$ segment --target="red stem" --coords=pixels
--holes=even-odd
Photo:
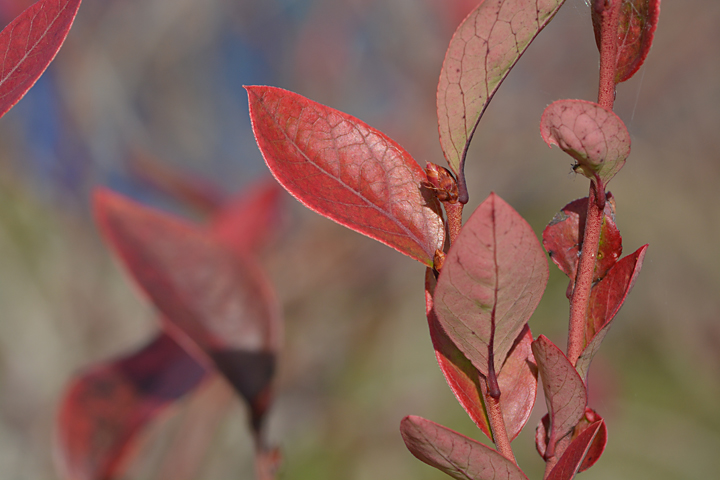
[[[596,7],[602,9],[600,57],[600,76],[598,98],[598,103],[603,106],[609,109],[613,108],[615,97],[615,88],[616,84],[615,79],[617,67],[618,45],[618,32],[620,15],[622,7],[622,0],[604,0],[605,5]],[[595,4],[604,3],[601,0]]]
[[[479,379],[482,393],[484,398],[493,440],[499,453],[509,460],[516,464],[517,463],[513,453],[501,409],[500,404],[499,396],[496,398],[492,396],[488,390],[487,380],[485,376],[480,375]]]
[[[574,287],[571,300],[567,357],[574,366],[584,347],[585,325],[597,256],[604,210],[605,198],[604,185],[597,180],[591,183],[588,201],[588,209],[581,250]],[[598,194],[597,184],[601,186]]]
[[[450,244],[454,243],[460,232],[462,225],[462,219],[463,203],[456,203],[444,202],[444,205],[447,217],[448,227],[448,231],[450,238]]]

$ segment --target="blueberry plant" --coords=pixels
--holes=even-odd
[[[458,27],[447,49],[437,90],[437,109],[440,141],[449,169],[429,163],[423,170],[405,150],[385,134],[351,116],[282,89],[265,86],[247,86],[253,130],[264,159],[278,182],[307,207],[345,226],[377,240],[425,264],[426,316],[437,360],[450,388],[477,426],[494,442],[494,449],[426,419],[408,415],[399,426],[407,447],[417,458],[457,479],[494,480],[527,478],[515,461],[511,442],[524,427],[533,409],[539,375],[548,411],[536,429],[536,448],[546,463],[545,479],[566,480],[594,465],[604,451],[608,430],[601,415],[588,406],[587,375],[590,363],[640,272],[647,245],[622,258],[622,240],[615,223],[615,199],[606,186],[623,166],[630,152],[630,136],[622,120],[612,112],[616,86],[636,73],[648,54],[658,19],[660,0],[591,0],[589,7],[600,57],[598,101],[558,100],[547,107],[540,121],[541,136],[549,146],[556,145],[575,160],[574,171],[590,179],[588,196],[565,205],[542,232],[542,245],[529,225],[509,204],[492,192],[463,224],[462,210],[469,197],[464,169],[469,143],[490,100],[526,48],[562,6],[563,0],[483,0]],[[544,251],[570,280],[567,291],[570,307],[567,347],[564,351],[542,335],[534,338],[527,324],[545,290],[549,269]]]

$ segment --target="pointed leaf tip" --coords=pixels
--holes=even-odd
[[[20,100],[35,83],[55,57],[66,37],[76,16],[81,0],[40,0],[26,9],[0,32],[0,49],[3,53],[3,61],[0,70],[0,116],[4,115]]]
[[[601,182],[603,192],[605,186],[623,166],[630,151],[630,136],[622,120],[613,112],[598,104],[582,100],[560,100],[553,103],[546,108],[541,119],[540,131],[543,138],[549,146],[556,145],[575,159],[577,163],[574,169],[589,178],[595,183]]]
[[[506,76],[532,41],[557,12],[565,0],[548,0],[540,2],[525,0],[483,1],[458,27],[451,40],[444,59],[437,90],[437,107],[440,143],[449,165],[458,178],[460,203],[467,203],[468,197],[464,174],[464,163],[468,147],[477,126],[489,102]]]
[[[308,208],[351,229],[375,239],[429,266],[433,265],[434,253],[444,244],[444,227],[437,198],[420,185],[428,180],[425,172],[406,151],[386,135],[351,116],[310,100],[295,93],[274,87],[248,86],[248,92],[252,125],[257,143],[270,170],[282,186]]]
[[[442,471],[457,480],[527,480],[525,474],[513,463],[494,450],[476,441],[436,423],[417,416],[407,416],[401,422],[400,428],[403,439],[409,451],[418,459]]]
[[[435,291],[434,304],[438,320],[449,337],[484,376],[488,374],[489,346],[493,345],[494,366],[496,372],[501,372],[509,351],[539,303],[548,280],[548,264],[545,254],[531,226],[509,205],[493,192],[474,212],[463,227],[456,241],[450,248]]]

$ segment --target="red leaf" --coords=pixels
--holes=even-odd
[[[128,166],[134,176],[146,182],[159,191],[204,214],[211,214],[222,207],[226,201],[225,194],[215,185],[197,176],[179,170],[168,165],[159,159],[142,150],[135,150],[129,160]]]
[[[554,447],[557,442],[571,431],[583,416],[587,402],[587,393],[582,378],[561,350],[542,334],[532,344],[532,349],[535,357],[542,382],[550,417],[550,431],[548,443],[550,451],[546,452],[546,458],[554,455]]]
[[[586,470],[595,464],[604,451],[607,441],[607,428],[605,422],[603,421],[587,450],[577,471],[578,473]],[[549,415],[545,415],[542,419],[536,430],[536,446],[541,457],[545,458],[545,454],[548,440]],[[602,419],[594,410],[586,407],[584,416],[575,427],[573,433],[573,442],[583,432]]]
[[[205,369],[190,356],[167,334],[162,334],[138,352],[113,362],[99,365],[80,375],[71,382],[62,398],[59,411],[57,435],[57,458],[66,477],[76,480],[104,480],[119,477],[137,434],[165,408],[198,385],[206,375]]]
[[[582,377],[586,377],[590,363],[605,336],[609,330],[612,321],[630,292],[640,271],[648,245],[646,245],[620,260],[609,272],[605,278],[592,288],[591,294],[588,319],[586,323],[585,339],[586,345],[576,363],[577,370]]]
[[[582,431],[570,444],[547,478],[547,480],[571,480],[579,470],[581,463],[586,456],[597,434],[604,425],[604,421],[600,419]]]
[[[408,450],[418,459],[440,470],[458,480],[527,480],[525,474],[512,462],[504,457],[496,451],[476,441],[438,424],[417,416],[407,416],[402,420],[400,430]]]
[[[458,178],[461,203],[467,202],[467,193],[463,171],[465,158],[470,141],[486,107],[501,83],[531,42],[551,19],[565,0],[552,0],[541,2],[526,0],[508,0],[504,1],[481,1],[479,6],[461,23],[451,39],[442,68],[437,93],[437,104],[440,142],[449,165]]]
[[[246,256],[250,253],[258,251],[268,241],[279,222],[282,190],[273,179],[259,183],[240,195],[232,199],[216,212],[210,223],[210,228],[215,238],[240,256]]]
[[[622,4],[617,37],[618,44],[617,61],[615,77],[615,84],[620,83],[629,79],[637,72],[642,65],[650,50],[659,18],[660,8],[660,0],[622,0]],[[597,44],[599,49],[601,44],[601,21],[602,9],[592,8],[592,15],[593,25]]]
[[[440,325],[433,309],[432,296],[435,284],[432,270],[428,269],[426,276],[426,311],[432,340],[437,360],[448,384],[458,400],[474,422],[488,437],[492,438],[479,380],[480,373],[452,342]],[[500,403],[508,436],[512,441],[518,435],[526,423],[535,403],[537,384],[537,370],[530,346],[533,339],[527,324],[519,336],[510,352],[503,368],[498,376],[498,382],[501,392]]]
[[[247,87],[253,130],[259,147],[271,171],[283,187],[310,209],[347,227],[388,245],[432,267],[435,251],[444,243],[444,229],[438,201],[420,185],[428,177],[407,152],[386,135],[351,116],[312,101],[294,93],[276,87]]]
[[[601,182],[603,191],[610,180],[623,166],[630,151],[630,136],[622,120],[611,110],[592,102],[581,100],[559,100],[548,106],[542,115],[540,127],[542,137],[549,146],[557,145],[577,161],[574,169],[589,178],[595,183]]]
[[[578,470],[578,473],[585,471],[594,465],[601,456],[604,451],[607,444],[607,428],[606,424],[598,414],[594,410],[587,408],[584,417],[576,427],[575,435],[577,435],[590,427],[598,421],[602,421],[601,426],[597,432],[594,439],[590,445]]]
[[[543,231],[543,245],[553,261],[571,280],[568,290],[568,299],[575,280],[580,251],[582,243],[587,213],[588,199],[584,197],[568,204],[557,214]],[[593,279],[593,283],[603,278],[622,255],[622,239],[615,223],[615,204],[612,195],[608,192],[605,208],[596,265]]]
[[[239,257],[205,231],[166,214],[147,208],[107,190],[97,190],[94,199],[97,220],[106,239],[139,285],[167,319],[166,326],[188,348],[197,345],[214,363],[252,407],[254,425],[257,429],[268,402],[268,391],[280,342],[281,327],[278,310],[273,293],[262,271],[250,259]]]
[[[0,32],[0,49],[3,53],[2,67],[0,69],[0,116],[4,115],[20,100],[39,78],[58,52],[68,33],[82,0],[40,0],[24,11]]]
[[[512,346],[540,301],[548,279],[548,266],[544,252],[532,229],[522,217],[498,196],[492,192],[468,220],[448,252],[435,292],[435,310],[440,324],[453,342],[483,375],[488,375],[488,359],[493,355],[495,371],[499,373]]]

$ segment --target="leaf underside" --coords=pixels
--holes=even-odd
[[[544,391],[550,417],[550,430],[548,444],[554,447],[557,441],[569,433],[581,419],[585,411],[587,400],[587,393],[583,380],[562,351],[542,334],[532,343],[532,348],[537,364]],[[553,452],[548,452],[551,457]]]
[[[437,106],[440,142],[449,166],[458,178],[461,203],[467,203],[467,192],[464,175],[464,163],[470,141],[486,107],[501,83],[532,41],[557,12],[565,0],[512,0],[500,1],[484,0],[460,25],[451,39],[443,64],[438,85]]]
[[[26,9],[0,32],[0,50],[2,58],[0,65],[0,116],[4,115],[19,101],[36,82],[57,54],[71,27],[82,0],[40,0]]]
[[[600,419],[581,432],[570,444],[547,478],[547,480],[571,480],[579,470],[580,467],[598,433],[604,424],[604,420]]]
[[[257,143],[269,168],[280,184],[308,208],[349,228],[386,244],[428,266],[432,266],[435,251],[442,248],[444,241],[444,227],[437,198],[420,184],[428,180],[425,172],[406,151],[386,135],[351,116],[312,101],[297,94],[279,88],[253,86],[247,87],[252,125]]]
[[[402,436],[408,449],[418,459],[442,471],[457,480],[528,480],[523,472],[513,463],[494,450],[476,441],[438,424],[417,416],[408,416],[403,419],[400,427]]]
[[[547,284],[548,268],[546,256],[532,229],[520,215],[498,196],[492,192],[467,221],[448,253],[435,290],[434,303],[438,319],[448,336],[483,375],[488,375],[488,357],[493,353],[495,372],[500,372],[510,349],[537,306]]]
[[[607,442],[607,427],[604,420],[586,450],[577,471],[579,473],[588,469],[594,465],[601,456],[605,449]],[[536,430],[536,444],[537,450],[541,457],[546,458],[546,452],[548,439],[549,419],[549,415],[546,414],[542,419]],[[576,426],[572,434],[574,442],[579,435],[599,421],[602,421],[602,417],[590,408],[586,408],[584,416]],[[570,444],[570,448],[577,448],[578,444],[574,447]]]

